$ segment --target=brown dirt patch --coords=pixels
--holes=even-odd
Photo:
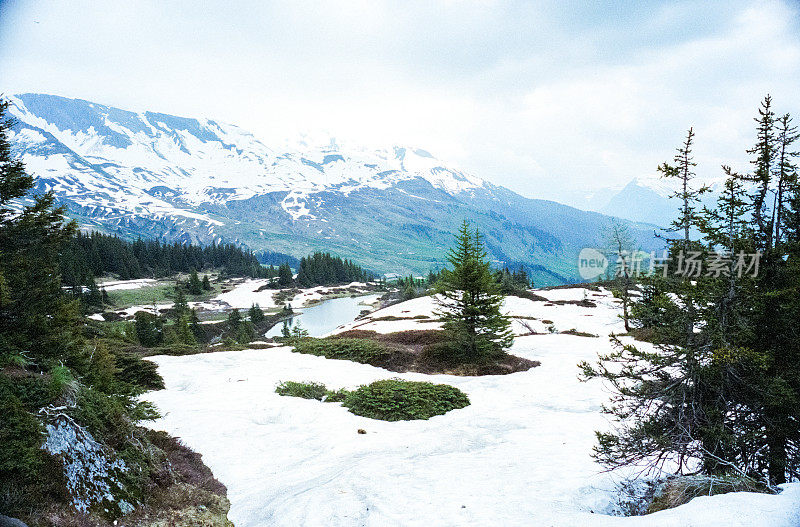
[[[451,364],[440,361],[423,352],[424,347],[445,342],[449,339],[443,330],[412,330],[382,334],[374,331],[353,329],[327,338],[329,339],[344,338],[358,338],[371,340],[382,343],[392,353],[375,366],[401,373],[410,371],[428,374],[446,374],[464,376],[502,375],[525,371],[540,365],[539,361],[530,360],[508,354],[503,355],[494,360],[483,363],[474,363]]]

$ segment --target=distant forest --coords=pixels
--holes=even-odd
[[[339,283],[344,283],[357,281],[362,282],[374,279],[373,273],[363,269],[353,261],[339,258],[328,253],[316,252],[309,256],[301,258],[296,281],[297,285],[301,287]]]
[[[142,278],[157,278],[207,269],[220,269],[229,276],[260,278],[277,278],[276,287],[327,285],[367,280],[373,277],[372,273],[363,269],[352,261],[325,253],[318,252],[299,260],[288,255],[267,251],[256,254],[231,244],[200,246],[188,244],[168,244],[155,240],[140,240],[131,243],[116,236],[94,232],[89,234],[79,233],[65,243],[60,255],[59,266],[63,285],[71,287],[89,286],[100,276],[113,274],[124,280]],[[291,267],[298,269],[297,279],[293,277]],[[268,267],[261,263],[272,262]]]
[[[202,246],[175,243],[168,244],[155,240],[140,240],[131,243],[118,237],[94,232],[90,234],[79,233],[68,241],[61,252],[59,266],[63,284],[69,286],[87,285],[95,278],[107,274],[116,274],[122,280],[150,277],[155,278],[168,276],[181,272],[214,268],[223,270],[227,275],[265,278],[277,275],[277,271],[261,265],[253,253],[231,244]]]
[[[298,269],[300,265],[300,260],[293,256],[283,253],[266,250],[255,252],[256,257],[261,264],[271,266],[279,266],[282,264],[287,264],[294,269]]]

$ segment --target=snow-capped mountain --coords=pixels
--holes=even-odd
[[[478,222],[494,259],[509,264],[525,263],[537,268],[541,284],[571,281],[576,277],[574,258],[580,247],[598,245],[607,218],[543,200],[531,200],[448,166],[423,149],[397,147],[375,150],[340,145],[333,138],[321,141],[302,140],[292,147],[272,148],[239,127],[212,120],[179,117],[155,112],[137,113],[87,101],[40,94],[23,94],[10,97],[10,112],[16,120],[11,139],[41,191],[52,190],[83,226],[129,237],[144,236],[201,243],[226,241],[243,244],[254,250],[269,249],[299,256],[316,249],[330,250],[355,259],[374,270],[422,272],[442,264],[442,257],[458,224],[465,218]],[[651,229],[641,227],[642,244],[651,244]]]

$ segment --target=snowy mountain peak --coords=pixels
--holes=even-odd
[[[66,190],[77,171],[82,173],[81,181],[88,189],[113,191],[115,206],[130,210],[154,201],[154,195],[167,189],[187,205],[220,204],[232,199],[244,199],[272,192],[293,192],[285,211],[295,220],[314,217],[288,207],[297,207],[307,194],[333,189],[345,192],[363,188],[383,189],[405,180],[420,178],[451,194],[483,186],[484,181],[449,168],[425,150],[397,147],[374,151],[342,147],[335,138],[302,136],[294,149],[276,151],[265,146],[250,133],[232,125],[211,120],[181,117],[150,111],[138,113],[87,101],[40,94],[21,94],[11,98],[13,115],[20,121],[15,129],[25,147],[22,155],[36,176],[48,179],[51,186]],[[42,157],[43,149],[51,149],[50,155]]]
[[[193,243],[227,242],[302,256],[313,250],[329,250],[354,259],[373,270],[425,272],[441,265],[453,232],[465,217],[477,222],[497,263],[533,265],[541,283],[565,283],[574,271],[573,259],[580,247],[596,245],[597,226],[606,221],[600,216],[549,202],[528,199],[452,167],[418,146],[394,145],[379,149],[350,144],[329,134],[306,134],[285,145],[266,144],[244,129],[217,120],[182,117],[152,111],[134,112],[84,100],[39,94],[23,94],[11,97],[10,112],[16,119],[10,138],[16,152],[36,179],[37,191],[52,191],[83,227],[130,237],[144,236]]]

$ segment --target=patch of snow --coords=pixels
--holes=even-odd
[[[230,291],[219,295],[212,299],[212,303],[222,303],[234,308],[244,309],[249,308],[254,304],[258,304],[263,309],[277,307],[273,300],[273,294],[278,290],[274,289],[265,289],[261,291],[256,291],[260,288],[269,284],[270,279],[249,279],[237,285]]]
[[[136,279],[132,280],[102,281],[97,282],[98,287],[104,288],[108,291],[130,290],[145,287],[152,286],[157,284],[157,280],[153,279]]]
[[[739,493],[696,499],[687,505],[640,518],[608,516],[618,508],[616,484],[630,474],[605,472],[591,458],[595,430],[605,430],[609,424],[599,409],[609,396],[600,383],[579,383],[577,363],[610,351],[609,332],[622,329],[613,298],[603,292],[596,308],[568,305],[552,306],[510,297],[504,306],[511,316],[541,316],[565,327],[601,334],[601,339],[554,334],[517,337],[512,354],[541,361],[540,367],[506,376],[462,377],[391,372],[366,365],[293,353],[287,348],[225,352],[180,357],[154,356],[167,389],[145,395],[161,409],[164,417],[152,425],[178,436],[199,453],[227,488],[232,507],[229,518],[238,526],[461,525],[516,525],[657,527],[672,526],[795,527],[800,513],[800,484],[787,485],[779,496]],[[385,422],[354,416],[338,404],[278,396],[273,389],[283,380],[318,381],[335,390],[393,377],[452,384],[470,396],[471,406],[423,421]],[[394,305],[371,316],[411,316],[429,313],[434,307],[430,296]],[[585,290],[577,288],[557,293],[560,299],[581,300]],[[420,329],[423,321],[405,320],[386,324]]]

